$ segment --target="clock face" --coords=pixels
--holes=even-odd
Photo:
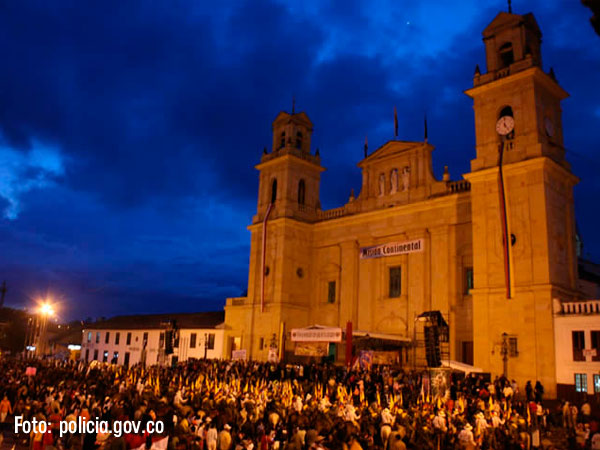
[[[546,133],[548,136],[549,137],[553,137],[554,135],[554,126],[552,120],[548,117],[546,117],[544,123]]]
[[[509,116],[503,116],[497,121],[496,128],[497,133],[503,136],[508,135],[514,128],[514,121],[513,117]]]

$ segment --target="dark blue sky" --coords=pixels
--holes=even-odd
[[[474,153],[474,126],[471,100],[461,92],[471,86],[475,64],[486,67],[481,31],[506,5],[506,0],[346,1],[279,1],[253,0],[229,2],[171,1],[8,1],[0,3],[0,274],[8,283],[7,306],[26,307],[46,293],[58,302],[61,319],[107,316],[122,313],[221,309],[227,296],[237,296],[246,288],[249,245],[248,225],[256,209],[257,173],[253,167],[271,141],[271,122],[281,109],[289,110],[295,95],[298,110],[306,111],[314,122],[313,150],[319,146],[325,171],[322,181],[321,198],[324,209],[344,204],[352,187],[359,192],[360,174],[357,166],[367,133],[372,151],[393,136],[393,107],[398,107],[400,139],[422,140],[423,114],[427,111],[436,175],[447,165],[454,180],[467,172]],[[572,95],[562,105],[568,159],[581,182],[576,188],[577,219],[587,256],[600,261],[600,239],[597,229],[600,182],[600,40],[588,22],[591,13],[577,1],[512,1],[515,13],[534,12],[543,33],[544,70],[553,66],[560,84]]]

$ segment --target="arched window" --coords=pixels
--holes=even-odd
[[[302,147],[302,138],[303,136],[301,132],[299,131],[297,132],[296,141],[296,147],[297,149],[301,149]]]
[[[305,182],[302,178],[299,182],[298,187],[298,202],[301,206],[305,204]]]
[[[514,117],[512,108],[510,106],[506,106],[502,108],[498,116],[498,118],[500,118],[506,116]]]
[[[277,180],[275,179],[273,179],[271,191],[271,202],[272,204],[275,203],[277,196]]]
[[[499,53],[501,65],[501,68],[509,67],[514,61],[514,57],[512,45],[510,42],[503,44],[499,49]]]
[[[285,131],[281,133],[281,135],[280,148],[284,148],[285,146]]]

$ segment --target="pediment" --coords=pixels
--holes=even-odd
[[[273,122],[273,127],[275,127],[277,123],[284,121],[288,122],[289,121],[303,125],[312,130],[313,125],[307,114],[305,112],[301,112],[293,114],[291,114],[285,111],[281,111],[276,117]]]
[[[425,142],[392,140],[387,142],[357,164],[361,168],[376,162],[397,157],[407,153],[413,150],[419,149],[425,146],[432,148],[434,148]]]
[[[528,28],[531,28],[541,35],[541,32],[535,18],[531,12],[524,15],[513,14],[505,12],[500,12],[493,20],[483,31],[483,36],[486,37],[494,35],[503,29],[519,26],[522,22],[526,24]]]

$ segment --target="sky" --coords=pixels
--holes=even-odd
[[[326,172],[322,175],[321,200],[324,209],[344,205],[352,188],[360,191],[360,161],[366,135],[373,150],[393,137],[393,109],[397,107],[400,139],[423,140],[423,114],[428,118],[429,142],[434,145],[434,171],[439,178],[446,164],[453,179],[461,179],[475,155],[472,101],[462,92],[470,87],[476,63],[485,71],[485,53],[480,33],[499,11],[507,9],[506,0],[402,0],[307,0],[161,1],[20,1],[0,1],[0,192],[0,279],[7,282],[6,306],[31,309],[41,297],[57,302],[59,320],[84,319],[130,313],[219,310],[227,297],[239,296],[247,287],[250,233],[246,228],[256,210],[258,172],[253,168],[271,142],[271,124],[280,110],[290,110],[294,97],[297,111],[306,111],[314,124],[312,146],[319,149]],[[575,188],[576,218],[586,257],[600,263],[600,237],[597,233],[600,159],[600,40],[589,23],[590,11],[575,0],[514,0],[514,13],[534,12],[543,34],[543,64],[546,71],[553,67],[559,82],[571,95],[562,103],[566,155],[581,183]]]

